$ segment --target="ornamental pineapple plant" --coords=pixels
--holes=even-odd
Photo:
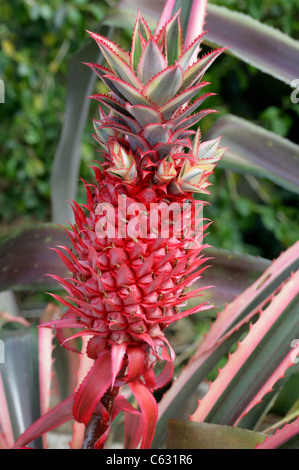
[[[208,225],[200,215],[204,203],[194,199],[193,193],[209,193],[209,178],[225,150],[219,147],[220,139],[202,142],[200,128],[192,129],[202,118],[214,110],[197,108],[213,93],[207,93],[197,96],[207,84],[203,79],[204,73],[223,49],[214,50],[203,57],[196,58],[203,36],[199,36],[190,44],[184,46],[179,11],[154,35],[139,12],[135,23],[130,54],[100,34],[91,33],[106,61],[106,66],[91,63],[87,64],[107,87],[108,92],[91,96],[107,108],[107,112],[100,108],[99,119],[94,121],[95,138],[100,146],[102,161],[94,167],[95,181],[92,185],[85,183],[87,199],[85,206],[72,202],[75,221],[67,231],[72,243],[72,249],[61,247],[56,251],[72,274],[72,278],[62,279],[53,275],[69,295],[64,298],[51,294],[68,309],[62,318],[48,322],[44,327],[56,328],[58,340],[67,348],[73,350],[71,339],[88,336],[86,354],[95,362],[75,393],[51,411],[51,426],[72,418],[86,426],[84,448],[103,448],[113,420],[120,411],[126,412],[126,439],[138,441],[141,435],[141,448],[149,448],[153,439],[157,417],[157,404],[152,392],[170,382],[173,374],[174,353],[164,333],[165,329],[176,320],[210,307],[205,303],[189,309],[186,303],[189,298],[200,295],[201,289],[189,290],[193,283],[201,276],[206,261],[202,253],[204,230]],[[139,405],[140,413],[119,393],[124,384],[129,386]],[[46,430],[49,423],[42,416],[40,423],[34,425],[34,436]],[[157,377],[155,373],[156,363],[163,363],[164,367]],[[65,335],[69,328],[75,328],[74,336]],[[16,444],[23,445],[24,439]]]

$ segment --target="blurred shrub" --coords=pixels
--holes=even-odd
[[[60,135],[64,113],[66,92],[65,81],[68,59],[80,46],[87,36],[85,30],[92,27],[104,17],[108,5],[103,1],[96,1],[92,3],[88,0],[2,0],[0,7],[1,24],[0,29],[0,76],[5,82],[5,104],[0,106],[0,117],[2,124],[0,135],[1,154],[0,167],[0,221],[7,223],[13,221],[26,214],[38,219],[50,219],[49,191],[49,181],[51,166]]]

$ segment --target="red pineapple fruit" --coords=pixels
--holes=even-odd
[[[54,295],[68,309],[62,318],[45,326],[56,328],[58,337],[67,348],[69,338],[64,338],[64,327],[79,329],[72,338],[84,335],[90,336],[86,353],[94,360],[94,365],[72,398],[72,412],[75,420],[86,425],[85,447],[103,448],[113,419],[119,411],[125,411],[128,425],[126,431],[128,439],[133,418],[138,432],[130,436],[135,446],[142,434],[141,448],[149,448],[153,438],[157,416],[157,404],[151,392],[170,381],[173,373],[174,353],[164,334],[165,328],[178,319],[209,307],[205,303],[191,309],[181,310],[187,299],[200,294],[200,290],[188,291],[189,287],[200,277],[205,259],[202,254],[203,220],[199,214],[204,203],[194,200],[192,193],[208,193],[208,178],[225,150],[218,147],[221,138],[202,143],[199,128],[196,132],[190,129],[212,110],[202,110],[192,114],[211,92],[191,101],[206,84],[201,80],[206,70],[223,49],[215,50],[190,64],[191,59],[201,43],[202,35],[184,50],[179,12],[153,36],[141,14],[137,17],[130,54],[106,38],[91,32],[109,66],[105,67],[95,64],[88,64],[108,87],[108,93],[92,96],[110,109],[107,116],[100,108],[100,119],[94,122],[96,140],[101,145],[104,161],[101,168],[95,167],[95,184],[86,184],[87,204],[82,207],[73,202],[75,223],[68,232],[74,249],[56,250],[72,274],[72,279],[61,279],[54,276],[70,295],[65,299]],[[129,385],[139,404],[141,413],[136,410],[119,394],[119,387]],[[156,377],[154,371],[156,362],[165,362],[164,370]]]

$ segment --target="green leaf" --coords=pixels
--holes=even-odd
[[[20,315],[19,308],[16,298],[14,294],[11,290],[6,290],[8,291],[4,291],[0,292],[0,312],[5,311],[15,316],[16,316]]]
[[[131,52],[130,57],[130,63],[132,68],[136,73],[138,66],[143,50],[141,39],[142,37],[146,41],[150,40],[151,33],[144,19],[141,15],[139,9],[133,33],[132,42]]]
[[[171,124],[173,124],[177,127],[179,127],[182,122],[183,121],[205,101],[209,97],[214,95],[214,93],[207,93],[195,100],[189,105],[183,108],[183,112],[182,110],[176,117],[171,120]],[[212,110],[210,110],[214,112],[216,111]]]
[[[142,50],[142,45],[140,37],[138,33],[138,25],[136,24],[133,34],[132,46],[131,53],[131,65],[132,69],[136,72],[142,54],[143,48]]]
[[[162,142],[168,142],[171,132],[169,129],[165,129],[165,125],[155,124],[150,124],[144,129],[143,133],[144,137],[149,143],[152,147]]]
[[[206,135],[205,140],[215,138],[220,135],[223,135],[221,142],[224,147],[230,147],[225,153],[219,165],[220,167],[243,173],[253,174],[257,176],[267,178],[279,185],[293,192],[299,193],[299,146],[288,140],[253,123],[233,115],[228,115],[219,118]]]
[[[113,98],[107,95],[97,94],[95,94],[90,97],[97,100],[115,111],[123,116],[127,119],[130,115],[129,114],[121,103]]]
[[[288,413],[291,408],[298,399],[299,381],[299,371],[297,371],[291,375],[277,397],[271,411],[275,414],[282,416]]]
[[[262,443],[265,439],[267,435],[260,433],[232,427],[213,424],[201,423],[194,423],[189,421],[177,420],[170,420],[167,441],[167,448],[170,449],[254,449],[256,445]]]

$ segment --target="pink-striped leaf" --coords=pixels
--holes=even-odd
[[[2,437],[3,443],[0,442],[0,449],[5,448],[9,448],[13,446],[14,442],[14,436],[11,422],[10,417],[9,410],[5,394],[1,373],[0,370],[0,401],[1,405],[0,410],[0,434]]]
[[[51,224],[25,229],[20,233],[4,242],[0,246],[0,253],[2,268],[0,271],[0,290],[14,289],[15,290],[24,290],[31,289],[42,290],[52,288],[56,283],[49,277],[45,275],[48,273],[54,272],[63,278],[68,272],[61,261],[57,258],[49,248],[54,246],[59,243],[69,244],[69,238],[61,228]]]
[[[74,398],[73,395],[68,398],[59,404],[54,408],[34,422],[16,441],[13,448],[18,448],[26,446],[34,440],[46,433],[73,419],[72,410]]]
[[[248,323],[255,317],[262,307],[268,303],[272,295],[279,287],[283,281],[289,277],[291,273],[299,268],[299,241],[272,263],[260,277],[220,313],[189,363],[184,368],[177,379],[164,395],[159,403],[159,416],[153,446],[158,445],[166,436],[169,418],[174,418],[178,416],[178,410],[184,406],[193,390],[202,382],[217,363],[230,349],[248,329]],[[236,269],[240,269],[237,259]],[[211,267],[207,272],[212,271]],[[238,275],[236,270],[236,279]]]
[[[291,83],[294,78],[299,76],[299,64],[297,59],[299,52],[299,42],[281,31],[254,19],[248,15],[209,3],[207,10],[207,15],[205,28],[208,30],[207,37],[207,41],[224,46],[229,47],[229,51],[241,60],[289,84]]]
[[[140,407],[143,416],[144,422],[144,431],[141,444],[141,449],[146,449],[150,448],[154,436],[158,413],[158,409],[156,401],[152,394],[139,378],[135,381],[128,383]]]
[[[96,406],[106,391],[111,385],[112,381],[111,362],[111,354],[109,351],[105,351],[95,360],[94,364],[76,392],[73,409],[73,413],[76,420],[81,423],[88,424],[92,414]]]
[[[77,388],[78,388],[91,368],[94,362],[95,361],[87,356],[86,351],[88,342],[91,337],[82,337],[82,346],[81,350],[82,354],[79,354],[79,365],[76,371],[77,381]],[[85,425],[74,420],[73,427],[73,432],[72,439],[70,443],[70,449],[81,449],[83,443],[85,430]]]
[[[212,383],[208,392],[201,401],[191,420],[199,422],[207,420],[211,422],[222,424],[234,425],[260,401],[266,393],[270,392],[278,380],[283,377],[286,369],[293,364],[290,349],[291,340],[299,335],[299,319],[297,311],[293,304],[299,292],[299,269],[276,296],[265,310],[261,312],[258,320],[252,325],[246,337],[238,346],[236,352],[229,357],[229,361],[219,373],[217,379]]]
[[[40,411],[42,416],[49,411],[50,405],[50,400],[52,377],[52,367],[53,359],[52,355],[53,349],[53,342],[54,334],[50,329],[42,328],[38,328],[38,359],[39,377],[40,399]],[[52,317],[54,313],[57,309],[55,305],[49,304],[43,313],[41,318],[41,322]],[[43,448],[47,448],[47,443],[46,434],[43,437]]]
[[[195,355],[194,359],[201,356],[215,344],[233,325],[237,323],[238,319],[245,316],[256,308],[261,309],[264,305],[268,298],[281,284],[285,280],[289,277],[291,273],[299,269],[299,241],[283,253],[275,260],[271,264],[257,280],[253,283],[240,295],[236,297],[234,301],[227,305],[223,312],[219,315],[200,345]]]
[[[278,430],[272,435],[266,437],[266,439],[255,447],[257,449],[292,449],[290,448],[298,449],[299,435],[299,417],[291,423],[288,423],[282,428]],[[293,443],[295,445],[293,448]]]
[[[13,324],[11,329],[5,328],[0,329],[0,338],[3,342],[5,346],[5,362],[0,365],[3,387],[9,412],[12,429],[15,438],[25,431],[25,429],[40,416],[40,396],[39,385],[38,362],[38,340],[37,329],[35,326],[25,327],[19,325],[18,329],[13,329]],[[40,448],[42,445],[41,439],[34,443],[34,447]]]
[[[168,20],[169,21],[172,16],[172,14],[176,1],[177,0],[166,0],[163,10],[159,7],[161,6],[157,4],[155,5],[156,9],[152,12],[158,17],[158,25],[157,23],[155,34],[158,34],[161,29],[165,24]]]
[[[198,35],[202,34],[205,26],[205,21],[207,12],[208,0],[193,0],[191,9],[190,14],[188,20],[188,25],[186,30],[184,47],[186,48],[194,39]],[[194,53],[193,57],[196,58],[196,56]]]

